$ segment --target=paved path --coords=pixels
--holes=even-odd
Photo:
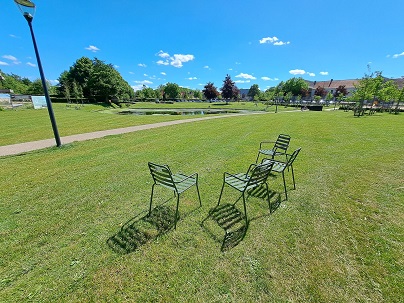
[[[243,115],[247,115],[248,114],[244,113],[239,114],[230,114],[219,116],[213,116],[198,118],[187,119],[164,122],[121,128],[114,129],[94,132],[61,137],[61,145],[71,143],[75,141],[83,141],[93,139],[100,138],[111,135],[121,134],[138,131],[149,129],[157,128],[167,126],[193,122],[197,121],[221,118],[231,117]],[[17,155],[32,151],[51,147],[56,146],[55,138],[49,139],[3,146],[0,146],[0,157],[3,156]],[[252,114],[263,114],[258,112]]]

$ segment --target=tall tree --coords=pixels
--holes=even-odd
[[[259,88],[258,84],[253,84],[250,88],[247,95],[251,98],[253,99],[257,96],[258,97],[260,96],[261,92]]]
[[[223,85],[221,89],[222,95],[222,96],[226,101],[227,102],[232,99],[237,99],[239,94],[239,90],[235,84],[236,83],[232,81],[230,75],[227,74],[223,82]]]
[[[218,93],[217,89],[212,82],[208,82],[204,87],[204,88],[202,91],[203,94],[207,100],[211,100],[217,98],[219,95],[219,91]]]
[[[299,77],[299,78],[294,77],[290,79],[283,83],[282,90],[283,90],[285,94],[291,92],[293,96],[302,95],[304,96],[308,90],[309,87],[308,84],[303,78]]]
[[[314,94],[314,95],[322,98],[326,96],[327,94],[327,92],[325,88],[321,86],[318,86],[315,91]]]
[[[167,83],[164,88],[164,95],[165,99],[177,99],[180,95],[180,87],[175,83]]]

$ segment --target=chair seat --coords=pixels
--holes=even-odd
[[[227,175],[225,178],[225,183],[240,191],[243,191],[245,187],[248,182],[249,178],[249,176],[244,173],[240,173],[232,175]]]
[[[263,163],[272,162],[273,162],[272,171],[274,171],[280,173],[286,169],[287,163],[279,162],[280,161],[276,161],[269,159],[267,159],[263,161]]]
[[[178,193],[182,193],[183,192],[189,188],[196,184],[196,177],[189,177],[186,175],[179,173],[172,175],[173,180],[176,184],[176,187],[178,191]]]

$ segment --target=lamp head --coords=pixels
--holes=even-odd
[[[28,0],[14,0],[14,1],[19,9],[23,15],[29,22],[32,21],[33,18],[35,14],[36,7],[34,3],[32,1]]]

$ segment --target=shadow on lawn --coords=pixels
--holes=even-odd
[[[122,226],[121,230],[107,240],[107,243],[111,249],[120,254],[127,254],[136,250],[141,246],[168,232],[170,229],[174,228],[174,223],[175,211],[167,206],[163,205],[153,209],[150,215],[146,214],[145,216],[138,218],[138,216],[131,219]]]
[[[238,245],[245,237],[248,227],[245,220],[245,216],[241,211],[237,209],[235,205],[240,199],[240,197],[235,203],[231,204],[227,203],[218,205],[210,210],[207,217],[200,223],[202,227],[213,239],[221,244],[221,251],[227,251]],[[262,215],[251,218],[248,220],[248,224],[252,221],[271,214],[278,209],[281,203],[281,198],[280,194],[270,190],[269,195],[270,199],[269,212]],[[266,200],[266,191],[262,188],[257,188],[247,193],[252,197],[260,198]],[[224,230],[224,236],[218,235],[223,233]]]

